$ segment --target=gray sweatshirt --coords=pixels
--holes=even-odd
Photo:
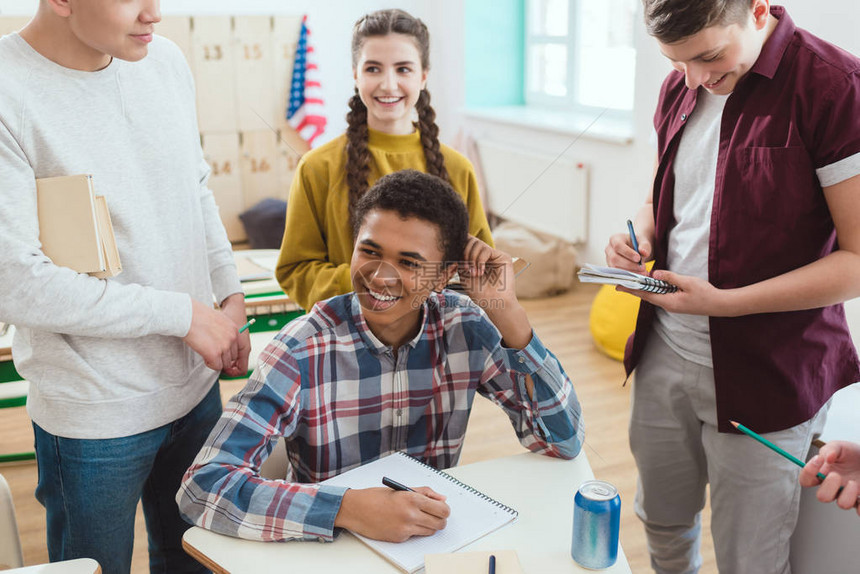
[[[35,423],[51,433],[70,438],[115,438],[150,430],[187,414],[205,395],[218,376],[182,340],[191,326],[191,298],[210,304],[241,290],[229,243],[207,182],[210,170],[203,159],[197,127],[193,81],[181,51],[166,39],[155,37],[147,57],[135,63],[114,59],[103,71],[83,72],[61,67],[35,52],[17,33],[0,38],[0,320],[17,326],[12,350],[17,370],[31,383],[26,409]],[[92,173],[96,193],[107,197],[123,267],[121,275],[103,281],[53,264],[40,250],[35,178]]]

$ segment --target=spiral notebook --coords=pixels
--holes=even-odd
[[[585,264],[577,274],[580,282],[585,283],[593,283],[617,285],[632,289],[662,294],[677,292],[677,286],[648,276],[635,273],[622,269]]]
[[[406,572],[412,573],[424,567],[424,556],[428,554],[447,553],[455,551],[515,520],[518,515],[517,511],[459,481],[450,475],[427,465],[403,453],[399,452],[346,472],[322,483],[327,485],[345,486],[357,489],[382,486],[382,477],[386,476],[402,484],[412,487],[426,486],[447,497],[446,501],[451,510],[446,527],[433,535],[425,537],[415,536],[402,543],[393,543],[374,540],[355,534],[364,543]]]

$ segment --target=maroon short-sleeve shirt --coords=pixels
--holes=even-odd
[[[852,163],[860,152],[860,59],[796,27],[782,7],[772,5],[771,12],[779,21],[753,67],[741,78],[725,105],[721,123],[708,255],[709,281],[718,288],[733,288],[756,283],[814,262],[837,249],[835,228],[815,170],[843,160]],[[710,317],[710,329],[719,431],[734,431],[727,421],[736,420],[760,432],[782,430],[810,419],[835,391],[860,379],[860,364],[847,327],[842,304],[810,310],[749,315],[735,318]],[[673,225],[674,161],[686,120],[695,113],[697,92],[686,88],[683,74],[674,70],[664,81],[654,119],[658,140],[659,165],[653,188],[656,270],[666,267],[667,237]],[[624,364],[629,374],[638,362],[654,318],[654,307],[642,304],[635,333],[629,342]]]

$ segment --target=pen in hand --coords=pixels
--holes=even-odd
[[[632,221],[628,218],[627,224],[630,240],[633,248],[639,256],[637,263],[641,265],[642,261],[641,253],[640,255],[639,251],[639,247],[637,239],[635,233]]]
[[[415,492],[413,489],[387,477],[382,477],[382,484],[396,491],[404,491]]]

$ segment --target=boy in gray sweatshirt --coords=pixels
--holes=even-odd
[[[130,571],[136,503],[142,498],[148,526],[151,570],[162,572],[189,572],[201,568],[181,550],[181,536],[187,526],[180,518],[173,498],[183,475],[221,412],[217,373],[245,374],[250,346],[248,335],[237,332],[245,320],[244,300],[227,238],[207,183],[209,172],[200,148],[191,75],[178,47],[152,33],[160,18],[159,0],[41,0],[36,16],[22,31],[0,38],[0,291],[0,320],[16,325],[13,353],[17,370],[30,382],[27,410],[33,420],[39,476],[36,495],[47,511],[48,549],[52,561],[86,556],[98,560],[106,574]],[[92,173],[97,193],[107,197],[123,267],[121,275],[100,279],[55,265],[41,251],[37,213],[36,178]]]

